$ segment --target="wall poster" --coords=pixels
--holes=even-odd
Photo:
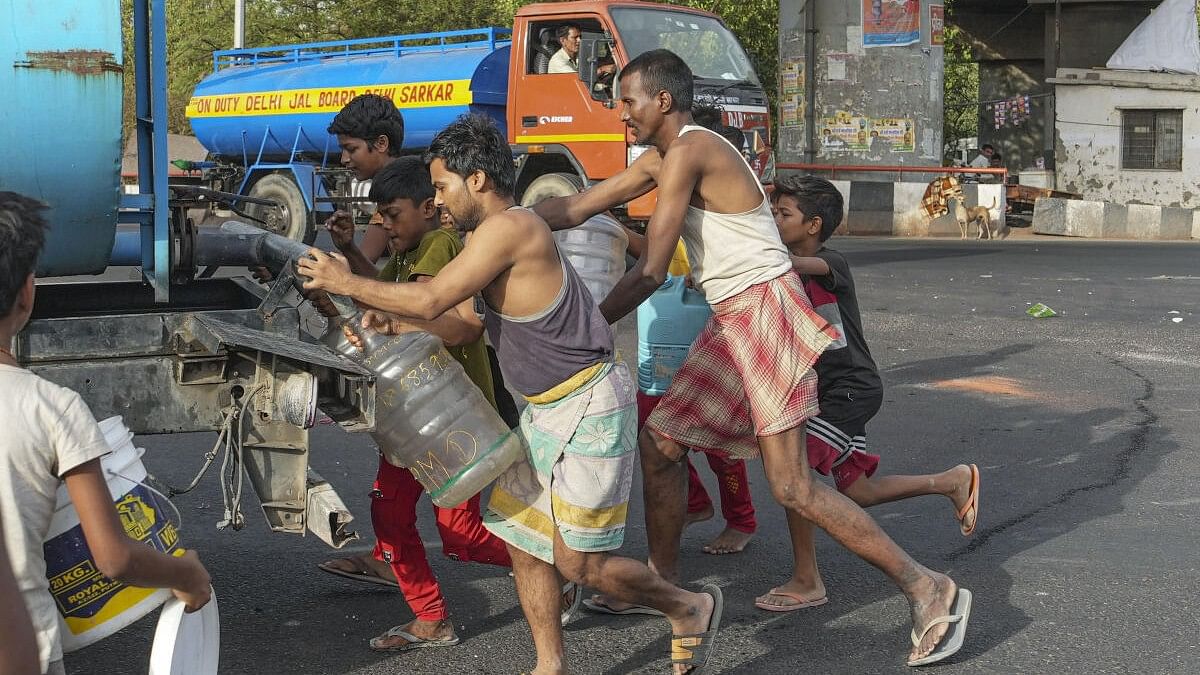
[[[930,44],[933,46],[944,46],[944,5],[934,4],[929,5],[930,19]]]
[[[920,39],[920,0],[862,0],[863,43],[865,47],[903,46],[917,43]]]

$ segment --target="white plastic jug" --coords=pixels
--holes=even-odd
[[[136,587],[109,579],[99,572],[88,549],[76,511],[63,484],[58,490],[56,508],[44,548],[50,590],[59,609],[60,629],[64,653],[75,651],[109,636],[141,618],[162,604],[172,593],[167,589],[151,589]],[[120,416],[101,421],[100,426],[112,452],[102,458],[101,464],[110,492],[126,533],[141,542],[167,554],[181,555],[177,526],[166,517],[169,508],[162,499],[141,483],[146,479],[146,470],[140,459],[144,450],[133,447],[133,434],[124,426]]]

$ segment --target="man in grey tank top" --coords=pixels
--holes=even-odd
[[[565,263],[545,222],[532,211],[514,206],[515,173],[509,144],[488,117],[472,115],[459,118],[432,141],[428,157],[438,205],[447,209],[467,236],[464,249],[427,284],[371,284],[351,274],[342,256],[312,249],[303,267],[307,287],[350,296],[385,313],[431,321],[479,292],[485,302],[485,319],[506,378],[528,401],[519,427],[529,453],[496,479],[484,518],[485,526],[509,545],[520,603],[532,630],[537,659],[536,674],[566,672],[560,617],[559,573],[570,581],[597,589],[616,600],[653,607],[666,615],[673,629],[672,658],[679,673],[707,667],[724,606],[719,588],[709,584],[699,593],[687,592],[665,581],[642,562],[609,554],[622,544],[632,473],[637,460],[634,385],[624,364],[613,360],[613,333],[571,265]],[[390,331],[396,317],[370,311],[364,318],[364,327]]]
[[[886,573],[908,598],[914,633],[906,664],[914,666],[940,661],[955,653],[964,641],[972,596],[948,577],[918,564],[886,534],[862,508],[814,478],[807,462],[804,430],[807,419],[817,414],[815,360],[837,334],[810,306],[778,234],[765,193],[741,154],[721,136],[696,125],[692,118],[693,74],[681,58],[668,50],[648,50],[628,63],[619,76],[622,117],[638,142],[652,147],[623,171],[581,193],[542,202],[534,208],[554,230],[573,227],[589,217],[658,188],[657,205],[647,228],[645,253],[602,303],[601,310],[611,323],[629,313],[661,286],[681,235],[685,240],[695,282],[712,307],[713,314],[642,431],[640,441],[650,558],[654,568],[668,580],[677,580],[679,542],[685,513],[685,457],[689,447],[738,459],[761,455],[773,495],[784,508],[826,530],[838,542]]]

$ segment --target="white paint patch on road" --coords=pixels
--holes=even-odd
[[[1175,366],[1180,366],[1190,368],[1200,369],[1200,359],[1174,356],[1150,352],[1124,352],[1119,354],[1120,358],[1136,361],[1159,363]]]
[[[1200,498],[1190,498],[1187,499],[1163,502],[1151,501],[1150,504],[1158,506],[1170,507],[1191,506],[1200,504]]]

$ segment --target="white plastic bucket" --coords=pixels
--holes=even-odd
[[[59,487],[55,512],[44,548],[50,590],[58,606],[63,650],[71,653],[111,635],[151,612],[171,596],[170,590],[139,588],[109,579],[99,572],[88,549],[76,511],[64,486]],[[133,538],[160,551],[181,556],[184,550],[179,548],[177,524],[167,519],[168,505],[150,489],[140,484],[147,476],[141,457],[144,451],[132,444],[133,434],[124,426],[120,416],[101,421],[100,426],[112,452],[102,458],[101,463],[108,486],[126,533]]]

